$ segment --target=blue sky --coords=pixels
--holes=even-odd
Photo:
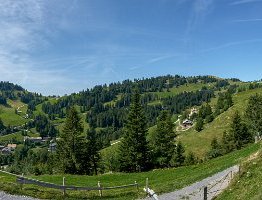
[[[170,74],[191,75],[214,75],[222,77],[237,77],[246,80],[262,79],[262,0],[25,0],[21,1],[5,0],[0,2],[0,79],[19,84],[31,91],[40,92],[46,95],[57,94],[61,95],[80,91],[95,85],[130,79]]]

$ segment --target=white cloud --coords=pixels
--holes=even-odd
[[[49,92],[44,89],[48,87],[52,88],[60,82],[68,81],[62,70],[50,69],[45,69],[42,67],[47,65],[40,65],[34,61],[32,54],[48,46],[49,42],[45,37],[53,31],[48,28],[48,21],[46,8],[50,1],[40,0],[27,0],[19,1],[5,0],[0,2],[0,68],[1,72],[0,76],[0,80],[8,81],[23,85],[28,89],[32,89],[43,88],[39,91],[46,94]]]

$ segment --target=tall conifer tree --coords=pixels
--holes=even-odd
[[[123,139],[121,143],[119,155],[120,167],[121,171],[131,172],[135,172],[144,171],[148,169],[149,165],[149,152],[147,142],[146,140],[147,128],[146,118],[140,101],[140,95],[137,89],[135,89],[132,99],[128,116],[127,121],[125,125],[125,134]]]
[[[175,147],[176,147],[175,143],[175,139],[176,135],[174,131],[174,124],[171,119],[171,115],[166,111],[162,111],[159,116],[157,123],[157,126],[155,134],[155,139],[153,147],[154,159],[154,164],[158,167],[166,167],[170,166],[170,161],[175,151]]]
[[[78,173],[79,165],[78,159],[79,151],[81,151],[81,149],[79,149],[79,144],[81,144],[84,138],[80,136],[83,130],[83,127],[77,112],[75,108],[71,107],[68,111],[67,116],[63,130],[60,135],[60,140],[57,141],[57,152],[58,158],[61,163],[62,172],[65,173],[75,174]]]
[[[248,103],[247,108],[245,113],[245,117],[248,123],[249,129],[251,133],[255,136],[262,136],[262,95],[257,94],[250,97]]]
[[[92,129],[88,130],[87,135],[88,147],[88,151],[90,162],[90,166],[96,175],[97,175],[98,171],[98,165],[100,158],[99,150],[99,146],[97,138],[97,134],[94,128],[90,128]]]

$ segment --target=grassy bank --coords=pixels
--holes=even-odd
[[[229,200],[233,199],[238,200],[246,199],[253,200],[257,200],[262,199],[262,191],[260,190],[262,185],[262,157],[261,153],[260,153],[257,158],[246,163],[244,165],[241,170],[241,175],[236,177],[232,183],[232,185],[220,195],[217,199],[220,200]]]
[[[198,165],[176,168],[160,170],[156,170],[142,173],[131,173],[133,174],[123,173],[107,174],[96,176],[65,175],[67,185],[84,186],[93,187],[97,186],[97,182],[100,181],[103,186],[112,186],[123,185],[133,183],[136,181],[140,184],[138,192],[135,188],[125,189],[121,189],[110,191],[105,191],[103,194],[104,197],[100,198],[97,191],[87,192],[72,191],[68,193],[68,199],[124,199],[128,200],[140,198],[146,196],[141,189],[144,187],[146,178],[149,178],[149,182],[150,188],[154,189],[158,194],[173,191],[200,180],[240,162],[251,154],[255,152],[260,148],[260,144],[253,144],[241,150],[233,152],[222,157],[207,161]],[[0,174],[0,188],[11,193],[17,193],[41,198],[58,199],[62,198],[62,194],[61,191],[43,188],[31,185],[27,185],[21,190],[19,185],[15,183],[15,177],[1,173]],[[32,178],[57,184],[62,184],[62,179],[63,175],[44,175],[42,176],[33,176]]]

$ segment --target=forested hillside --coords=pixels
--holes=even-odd
[[[187,108],[200,105],[204,102],[208,102],[214,96],[216,91],[222,90],[226,87],[230,85],[230,83],[239,82],[237,79],[225,80],[210,76],[187,77],[167,75],[167,76],[130,81],[132,80],[126,80],[122,82],[114,83],[107,85],[98,85],[91,89],[84,90],[84,91],[48,101],[46,101],[38,106],[37,105],[37,110],[44,113],[50,121],[60,122],[65,116],[67,108],[73,105],[83,114],[82,117],[87,127],[99,128],[99,134],[104,144],[102,145],[108,145],[110,141],[118,139],[122,136],[122,128],[125,122],[127,110],[130,104],[132,91],[136,86],[141,94],[141,103],[143,104],[148,122],[148,127],[153,126],[156,122],[157,117],[162,109],[170,110],[174,114],[179,114]],[[200,86],[196,90],[194,86]],[[36,110],[33,109],[28,112],[33,112]],[[179,93],[180,88],[184,88]]]
[[[50,151],[58,145],[58,153],[60,141],[56,141],[57,138],[64,138],[64,143],[70,135],[64,135],[66,125],[70,126],[67,118],[68,109],[74,107],[77,113],[77,119],[82,122],[76,126],[80,128],[75,139],[81,141],[85,138],[89,138],[86,144],[81,144],[90,149],[79,148],[87,152],[91,151],[95,154],[94,161],[90,160],[92,170],[79,172],[90,174],[103,172],[121,169],[121,162],[115,153],[122,144],[122,138],[126,138],[128,123],[131,119],[128,115],[132,106],[132,97],[135,90],[139,96],[143,117],[141,116],[145,124],[143,131],[146,135],[146,142],[150,151],[156,151],[160,155],[168,149],[155,149],[162,137],[165,132],[175,131],[173,137],[167,135],[166,142],[170,141],[170,137],[183,142],[170,146],[171,150],[166,156],[152,159],[148,168],[158,167],[181,166],[184,162],[191,163],[199,162],[195,156],[204,155],[194,151],[196,147],[189,142],[196,136],[187,137],[188,132],[195,130],[204,136],[209,126],[233,105],[232,95],[260,87],[260,83],[244,83],[237,79],[223,79],[211,76],[202,76],[188,77],[167,75],[159,77],[142,79],[128,80],[107,85],[101,85],[62,97],[56,96],[43,97],[41,94],[31,93],[19,86],[6,82],[0,82],[2,103],[1,108],[1,129],[0,144],[5,146],[9,143],[14,143],[18,145],[14,153],[20,156],[13,157],[13,153],[2,156],[2,165],[10,164],[10,171],[30,173],[50,173],[49,161],[54,155]],[[188,128],[183,124],[184,119],[193,122]],[[171,126],[164,131],[157,126]],[[77,172],[70,166],[69,172]],[[129,167],[121,170],[130,172]],[[185,151],[191,158],[185,158]],[[32,156],[37,158],[32,164]],[[78,155],[78,151],[69,153]],[[191,113],[193,107],[197,112]],[[80,155],[79,159],[87,159]],[[210,135],[207,142],[212,140]],[[110,156],[111,148],[114,152]],[[171,155],[177,155],[183,157],[175,157]],[[43,160],[42,156],[49,158]],[[102,153],[96,154],[101,149]],[[17,119],[14,123],[11,119]],[[126,148],[130,146],[128,141]],[[137,171],[136,167],[131,171]],[[61,144],[64,148],[66,143]],[[96,146],[93,150],[89,148]],[[202,152],[202,147],[198,152]]]

